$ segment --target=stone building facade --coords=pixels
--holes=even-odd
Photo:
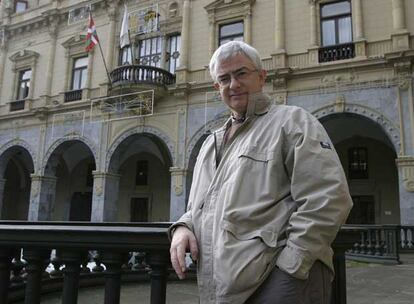
[[[55,0],[0,1],[0,219],[37,220],[136,221],[167,221],[177,219],[185,210],[195,161],[202,143],[208,133],[222,124],[229,114],[218,98],[206,67],[212,54],[219,44],[236,39],[252,44],[261,53],[264,67],[269,73],[264,90],[273,97],[274,103],[300,106],[310,111],[324,124],[339,154],[346,173],[355,205],[349,221],[356,224],[395,224],[414,225],[414,111],[413,88],[414,28],[414,0],[166,0],[126,1],[129,14],[130,44],[121,49],[119,44],[124,2],[100,0],[83,1]],[[91,52],[86,52],[85,45],[89,10],[93,17],[100,42]]]

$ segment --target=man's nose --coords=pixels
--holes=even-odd
[[[240,87],[240,81],[233,75],[231,75],[230,84],[229,88],[230,86],[231,90],[232,88],[236,88]]]

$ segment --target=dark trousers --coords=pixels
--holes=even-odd
[[[331,274],[329,268],[319,261],[316,261],[309,272],[309,276],[307,280],[301,280],[293,277],[276,267],[265,281],[245,303],[246,304],[330,304],[331,288]]]

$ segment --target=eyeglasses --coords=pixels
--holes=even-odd
[[[221,75],[217,77],[217,82],[220,86],[225,87],[230,85],[232,76],[234,80],[241,81],[241,82],[247,80],[252,73],[258,71],[257,69],[251,70],[247,68],[244,67],[228,74]]]

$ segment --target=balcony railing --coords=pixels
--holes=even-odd
[[[70,102],[75,101],[82,100],[82,89],[78,89],[80,90],[75,90],[69,91],[64,93],[64,102]]]
[[[46,291],[45,284],[52,277],[63,276],[62,289],[62,302],[68,304],[77,303],[79,283],[85,269],[87,252],[93,250],[97,271],[104,271],[100,278],[105,277],[105,289],[104,304],[115,304],[120,303],[121,278],[125,273],[123,265],[129,252],[136,252],[145,253],[145,261],[150,269],[151,289],[150,304],[166,303],[166,289],[169,261],[169,241],[167,235],[167,228],[170,223],[125,223],[39,222],[22,222],[2,221],[0,225],[0,303],[8,303],[8,293],[18,284],[23,285],[25,304],[40,303],[42,291]],[[343,229],[339,234],[333,245],[334,251],[334,263],[336,275],[333,285],[333,293],[332,304],[346,304],[346,277],[344,252],[356,241],[353,233]],[[55,268],[46,276],[44,270],[51,262]],[[51,254],[52,250],[56,250],[56,255]],[[64,268],[60,270],[63,264]]]
[[[348,259],[371,262],[389,263],[394,264],[400,263],[399,253],[403,251],[408,252],[414,252],[414,226],[386,225],[346,225],[346,228],[359,234],[359,240],[354,244],[352,248],[348,250],[346,254]]]
[[[175,76],[167,71],[156,67],[140,65],[123,65],[125,66],[120,66],[113,70],[110,74],[113,86],[128,84],[144,84],[159,85],[163,86],[170,85],[175,83]]]
[[[319,48],[319,62],[327,62],[346,59],[354,58],[355,56],[355,48],[353,43],[349,43],[345,44],[341,44]]]
[[[25,99],[21,99],[23,100],[17,100],[10,103],[10,107],[9,110],[10,112],[24,110],[25,106]]]

